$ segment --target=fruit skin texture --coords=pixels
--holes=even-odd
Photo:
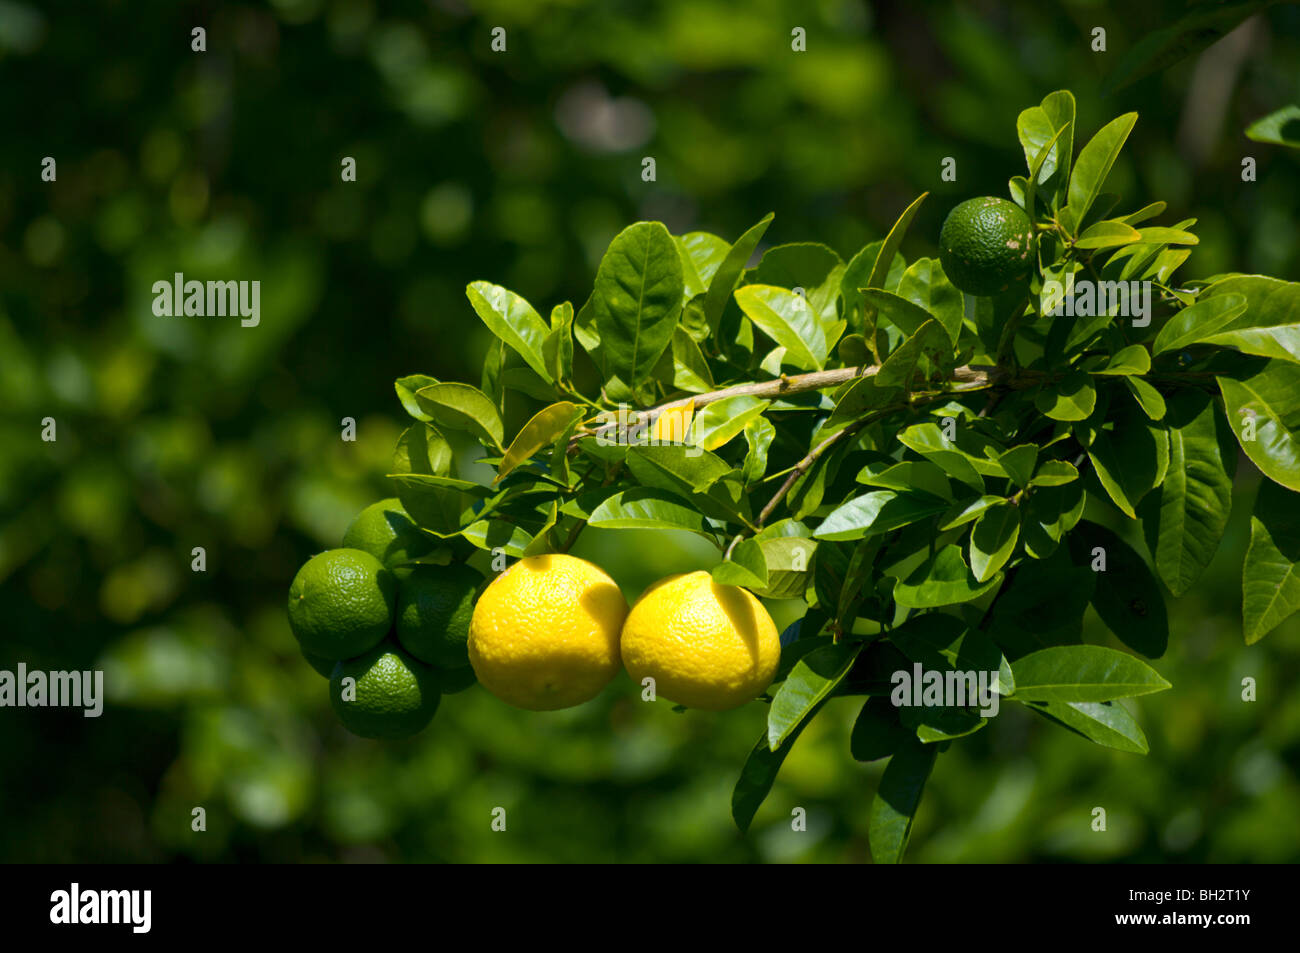
[[[1005,199],[985,196],[964,201],[951,210],[942,227],[940,237],[940,262],[947,277],[960,290],[976,296],[991,296],[1005,291],[1029,269],[1034,228],[1028,216],[1018,205]]]
[[[468,644],[469,657],[478,681],[498,698],[515,707],[531,710],[554,710],[574,706],[594,698],[617,673],[620,664],[619,637],[628,604],[616,583],[596,565],[562,553],[521,558],[493,581],[481,595],[473,613]]]
[[[467,644],[476,590],[483,581],[482,575],[464,564],[453,564],[448,566],[418,565],[399,580],[396,604],[396,632],[398,640],[406,651],[423,662],[448,669],[469,667]]]
[[[371,553],[400,577],[410,570],[400,568],[403,563],[429,553],[437,547],[437,541],[422,531],[405,510],[398,498],[392,497],[369,505],[356,516],[346,531],[342,541],[342,547],[359,549]]]
[[[410,737],[425,728],[433,717],[440,702],[439,683],[432,669],[412,657],[390,641],[385,641],[361,656],[337,662],[330,678],[330,697],[332,708],[347,729],[364,738],[394,740]],[[355,678],[355,699],[343,701],[343,677]]]
[[[356,657],[381,642],[392,626],[396,592],[396,578],[374,555],[356,549],[343,548],[325,551],[313,557],[299,570],[290,586],[288,608],[289,624],[305,653],[337,660]]]
[[[638,683],[648,676],[655,679],[656,694],[689,708],[717,711],[732,709],[756,697],[770,685],[779,664],[781,647],[776,625],[758,599],[743,588],[716,584],[706,571],[668,576],[647,589],[630,611],[622,631],[621,652],[628,674]]]

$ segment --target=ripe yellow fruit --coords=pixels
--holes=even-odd
[[[653,676],[657,694],[686,707],[717,711],[732,709],[756,697],[770,685],[780,660],[780,640],[776,625],[758,599],[745,589],[717,584],[706,571],[669,576],[651,586],[632,607],[622,630],[621,653],[627,671],[636,683]]]
[[[616,674],[620,664],[619,635],[629,607],[617,584],[595,564],[561,553],[522,558],[494,580],[480,596],[472,617],[468,642],[469,659],[479,682],[497,697],[511,705],[528,710],[554,710],[573,706],[594,698]]]

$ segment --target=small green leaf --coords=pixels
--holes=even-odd
[[[598,268],[592,299],[595,322],[608,370],[633,388],[650,376],[658,359],[669,344],[683,307],[684,282],[681,259],[671,235],[660,222],[640,222],[625,228],[611,243]]]
[[[1047,416],[1055,420],[1070,421],[1084,420],[1091,415],[1096,405],[1096,388],[1089,375],[1083,371],[1072,370],[1057,383],[1044,388],[1037,396],[1034,402],[1036,407]]]
[[[995,574],[982,584],[977,580],[962,557],[960,546],[953,544],[944,547],[915,570],[904,580],[895,585],[894,598],[898,605],[916,609],[934,608],[968,602],[978,598],[1001,582],[1001,575]]]
[[[1267,477],[1294,491],[1300,492],[1300,405],[1300,365],[1269,360],[1256,372],[1239,380],[1223,376],[1217,378],[1230,425],[1244,452]]]
[[[449,382],[430,385],[419,389],[415,395],[420,407],[438,423],[455,430],[467,431],[487,441],[496,449],[503,450],[504,427],[495,404],[481,391],[467,384]]]
[[[887,489],[868,493],[851,499],[830,513],[814,534],[816,538],[827,540],[852,540],[885,533],[941,512],[948,507],[944,500],[920,494],[901,494]]]
[[[557,437],[566,430],[575,416],[582,412],[573,402],[561,401],[541,410],[530,419],[518,433],[505,453],[494,482],[499,481],[521,463],[554,442]]]
[[[761,590],[768,586],[768,571],[763,549],[759,543],[752,539],[747,539],[737,545],[729,559],[713,566],[711,572],[713,580],[720,585],[738,586]]]
[[[530,367],[549,382],[553,380],[548,371],[543,355],[544,346],[549,330],[541,317],[525,299],[504,287],[484,281],[474,281],[467,287],[466,292],[472,306],[489,330],[518,353]]]
[[[804,656],[795,665],[774,696],[768,712],[768,746],[774,752],[790,738],[798,726],[814,712],[846,675],[863,647],[862,641],[834,643],[821,647]]]
[[[1071,175],[1068,193],[1068,207],[1061,216],[1071,231],[1077,230],[1097,197],[1137,119],[1137,113],[1131,112],[1119,117],[1107,124],[1081,149]]]
[[[784,362],[808,370],[821,370],[830,350],[825,331],[817,315],[803,296],[779,287],[753,284],[741,287],[735,291],[736,302],[747,317],[767,336],[786,349]]]
[[[655,488],[633,488],[615,494],[604,501],[592,512],[588,522],[593,527],[613,529],[678,529],[690,531],[713,539],[702,518],[695,508],[674,494]]]
[[[877,864],[900,863],[909,839],[915,815],[924,787],[933,768],[937,754],[937,748],[918,741],[900,748],[889,761],[872,804],[868,835],[872,858]]]
[[[1245,559],[1243,573],[1243,629],[1247,645],[1257,642],[1300,608],[1300,497],[1268,481],[1261,483],[1251,520],[1250,544]]]
[[[895,253],[899,250],[903,239],[920,205],[930,193],[926,192],[920,195],[900,216],[886,237],[880,249],[865,287],[870,288],[884,288],[887,277],[893,265]]]
[[[970,537],[970,566],[977,583],[985,583],[1001,570],[1012,554],[1019,536],[1020,520],[1019,510],[1015,506],[1005,505],[989,509],[976,522]]]
[[[1095,223],[1084,230],[1074,243],[1077,248],[1088,249],[1100,249],[1120,246],[1141,240],[1142,236],[1137,229],[1121,221],[1111,220]]]
[[[742,432],[749,423],[759,417],[772,402],[743,394],[711,402],[695,415],[691,428],[691,442],[695,447],[710,451],[718,449]]]
[[[1300,105],[1291,104],[1253,122],[1245,131],[1247,138],[1260,142],[1285,146],[1300,149]]]
[[[1026,707],[1097,744],[1132,753],[1147,754],[1149,749],[1145,736],[1131,714],[1116,701],[1100,702],[1052,702],[1026,703]]]
[[[400,402],[407,413],[416,420],[428,422],[433,418],[421,408],[415,394],[422,388],[438,383],[437,379],[424,374],[415,374],[398,378],[395,382],[395,388]]]
[[[1135,344],[1127,346],[1112,356],[1105,367],[1092,371],[1093,374],[1106,375],[1121,375],[1126,376],[1147,374],[1151,368],[1151,356],[1144,346]]]
[[[705,319],[713,334],[717,334],[722,315],[744,271],[748,261],[775,215],[770,213],[746,231],[732,246],[710,281],[703,307]]]

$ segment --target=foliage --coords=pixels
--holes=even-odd
[[[871,810],[871,850],[878,861],[899,861],[936,754],[987,725],[987,714],[973,698],[922,710],[877,705],[909,662],[946,670],[995,672],[998,694],[1099,745],[1145,754],[1148,741],[1120,700],[1166,689],[1171,685],[1137,655],[1163,656],[1170,632],[1159,576],[1174,593],[1193,586],[1218,549],[1230,506],[1236,442],[1273,483],[1258,498],[1243,575],[1245,639],[1252,643],[1300,607],[1300,532],[1293,519],[1300,474],[1300,284],[1238,273],[1185,282],[1175,276],[1197,242],[1194,219],[1157,226],[1163,201],[1117,213],[1121,198],[1102,190],[1138,116],[1122,115],[1085,140],[1075,125],[1075,97],[1063,89],[1020,113],[1016,128],[1029,167],[1008,188],[1038,232],[1031,279],[990,298],[959,293],[934,259],[901,260],[904,236],[923,194],[886,235],[846,260],[823,243],[776,244],[747,266],[770,215],[734,243],[705,232],[672,235],[661,222],[639,222],[618,233],[601,260],[591,295],[579,308],[559,303],[548,324],[515,292],[478,280],[466,290],[474,310],[505,347],[491,347],[479,387],[420,378],[403,444],[445,444],[454,430],[478,441],[477,462],[496,470],[490,485],[460,479],[455,454],[415,458],[399,450],[398,489],[406,509],[461,560],[480,550],[506,555],[568,550],[583,528],[689,530],[716,547],[715,578],[769,597],[799,597],[807,604],[770,697],[766,730],[745,765],[732,800],[736,822],[747,828],[797,735],[832,696],[861,696],[853,757],[891,758]],[[1082,517],[1090,502],[1143,525],[1154,567],[1105,524]],[[1080,641],[1089,604],[1132,654]],[[547,401],[506,445],[502,422],[513,401]],[[599,371],[600,390],[585,394],[573,384],[580,353]],[[682,424],[666,436],[661,419]]]

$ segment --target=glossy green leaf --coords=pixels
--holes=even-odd
[[[765,589],[768,584],[768,572],[764,552],[759,543],[752,539],[747,539],[737,545],[728,559],[713,566],[711,572],[713,580],[720,585],[740,586],[757,590]]]
[[[1011,662],[1016,687],[1013,697],[1019,701],[1054,702],[1100,702],[1141,695],[1168,689],[1171,685],[1152,668],[1135,657],[1116,650],[1094,645],[1065,645],[1046,648]]]
[[[1086,249],[1101,249],[1120,246],[1141,240],[1142,236],[1137,229],[1121,221],[1111,220],[1094,223],[1085,229],[1074,243],[1077,248]]]
[[[1157,355],[1174,350],[1180,350],[1194,343],[1201,341],[1232,324],[1234,320],[1245,313],[1247,302],[1244,295],[1223,294],[1211,297],[1201,297],[1192,305],[1178,312],[1158,333],[1153,345],[1153,353]]]
[[[718,449],[738,435],[767,409],[771,401],[750,396],[741,395],[722,399],[708,404],[695,415],[691,428],[691,443],[698,448],[710,451]]]
[[[784,743],[775,751],[771,750],[766,729],[753,747],[743,766],[732,795],[732,816],[738,828],[743,832],[747,832],[758,809],[770,791],[782,764],[802,731],[813,720],[819,707],[798,723]]]
[[[673,386],[689,393],[705,393],[713,390],[715,386],[711,372],[698,344],[683,327],[679,326],[674,329],[671,341],[671,356],[673,363]]]
[[[730,245],[725,239],[708,232],[697,231],[673,237],[681,260],[684,286],[684,296],[686,300],[707,292],[710,283],[730,251]]]
[[[901,747],[891,758],[887,766],[872,804],[868,834],[872,858],[876,864],[898,863],[902,860],[910,835],[914,818],[924,787],[933,768],[937,754],[936,747],[918,742]]]
[[[869,762],[888,757],[896,753],[903,746],[916,741],[914,733],[903,726],[899,717],[899,709],[892,704],[887,697],[873,696],[867,698],[854,722],[850,738],[850,753],[855,760]]]
[[[803,721],[807,719],[845,677],[863,647],[863,642],[854,641],[827,644],[804,656],[795,665],[774,696],[768,711],[768,746],[774,752],[787,741]]]
[[[698,511],[680,497],[662,489],[640,487],[619,492],[603,501],[591,514],[588,523],[593,527],[612,529],[677,529],[690,531],[713,539]]]
[[[892,268],[896,252],[900,249],[904,237],[918,209],[929,193],[921,194],[899,217],[884,240],[865,286],[867,288],[884,288],[889,274]]]
[[[711,331],[717,335],[721,318],[744,271],[749,260],[774,217],[770,213],[740,236],[727,253],[711,279],[703,306],[704,316]]]
[[[951,283],[944,273],[938,259],[920,258],[906,269],[898,284],[898,296],[938,320],[947,334],[950,343],[956,345],[963,325],[964,305],[961,292]]]
[[[1257,642],[1300,608],[1300,496],[1266,480],[1261,484],[1252,515],[1250,541],[1243,568],[1243,631],[1247,645]]]
[[[404,409],[409,415],[417,420],[428,422],[433,418],[421,408],[415,395],[417,391],[425,387],[438,383],[437,379],[424,374],[414,374],[398,378],[395,382],[395,390]]]
[[[448,382],[430,385],[419,389],[415,395],[420,407],[438,423],[446,427],[471,433],[485,440],[498,450],[503,449],[504,426],[496,406],[482,391],[467,384]]]
[[[970,535],[970,567],[977,583],[985,583],[1001,570],[1011,556],[1019,537],[1020,513],[1016,506],[1004,505],[988,509],[976,522]]]
[[[1152,553],[1159,576],[1174,595],[1179,597],[1191,589],[1216,553],[1230,514],[1233,477],[1236,466],[1235,444],[1226,432],[1226,425],[1209,396],[1200,390],[1185,390],[1170,399],[1168,416],[1171,459],[1165,479],[1138,510],[1143,522],[1148,548]]]
[[[1245,131],[1247,138],[1260,142],[1285,146],[1300,149],[1300,105],[1290,104],[1263,117],[1250,124]]]
[[[1096,405],[1096,387],[1088,374],[1077,369],[1067,373],[1060,381],[1044,387],[1035,398],[1035,406],[1047,416],[1055,420],[1072,421],[1083,420],[1091,415]]]
[[[542,346],[543,358],[550,380],[557,382],[572,379],[574,350],[573,343],[574,310],[571,303],[567,301],[553,307],[550,318],[550,330]]]
[[[975,520],[991,507],[1001,505],[1007,501],[1004,497],[992,495],[983,495],[972,499],[959,502],[944,513],[939,522],[939,531],[946,531],[966,524]]]
[[[860,471],[856,478],[859,483],[905,493],[918,491],[952,502],[952,494],[948,479],[942,470],[932,462],[925,460],[918,461],[908,460],[897,463],[888,462],[868,464]]]
[[[1267,477],[1292,490],[1300,492],[1300,393],[1300,365],[1270,360],[1254,373],[1239,380],[1227,377],[1217,377],[1230,425],[1244,452]]]
[[[779,287],[755,284],[742,286],[735,293],[736,301],[744,314],[766,335],[786,350],[783,362],[808,370],[821,370],[830,351],[825,329],[810,304],[800,295]]]
[[[1054,701],[1048,702],[1027,703],[1026,707],[1069,729],[1094,743],[1125,752],[1147,754],[1149,747],[1145,736],[1131,714],[1118,701],[1098,702],[1074,702]]]
[[[613,240],[601,261],[596,276],[592,300],[596,328],[599,333],[607,371],[631,386],[637,385],[651,374],[657,361],[669,343],[682,311],[684,287],[681,259],[672,237],[660,222],[640,222],[626,228]]]
[[[1135,344],[1124,347],[1112,356],[1104,367],[1092,371],[1091,373],[1101,375],[1119,375],[1126,376],[1147,374],[1151,368],[1151,355],[1144,346]]]
[[[887,489],[868,493],[851,499],[830,513],[814,533],[815,538],[829,540],[852,540],[888,532],[946,510],[947,504],[941,499],[919,494],[901,494]]]
[[[563,401],[551,405],[538,412],[521,429],[507,449],[499,466],[496,481],[500,480],[520,464],[544,448],[552,445],[557,437],[566,430],[575,416],[581,414],[581,409],[571,402]]]
[[[920,609],[960,604],[976,599],[1000,583],[1002,577],[996,574],[983,583],[977,580],[963,558],[960,546],[953,544],[944,547],[915,570],[904,580],[897,583],[894,590],[894,599],[901,606]]]
[[[1098,132],[1080,151],[1071,174],[1068,192],[1068,207],[1063,214],[1071,231],[1077,230],[1097,197],[1137,119],[1137,113],[1130,112],[1111,121]]]
[[[1167,471],[1169,460],[1169,436],[1163,428],[1156,427],[1136,412],[1125,411],[1116,417],[1113,430],[1100,430],[1087,452],[1100,483],[1115,504],[1131,519],[1136,518],[1136,507],[1145,495],[1160,483]]]
[[[544,345],[550,330],[540,315],[523,297],[501,286],[485,281],[476,281],[467,286],[466,293],[472,306],[489,330],[518,353],[533,370],[549,382],[553,381],[544,359]]]
[[[1167,412],[1167,405],[1163,396],[1156,388],[1140,377],[1130,376],[1123,378],[1124,386],[1130,391],[1138,405],[1150,420],[1163,420]]]

